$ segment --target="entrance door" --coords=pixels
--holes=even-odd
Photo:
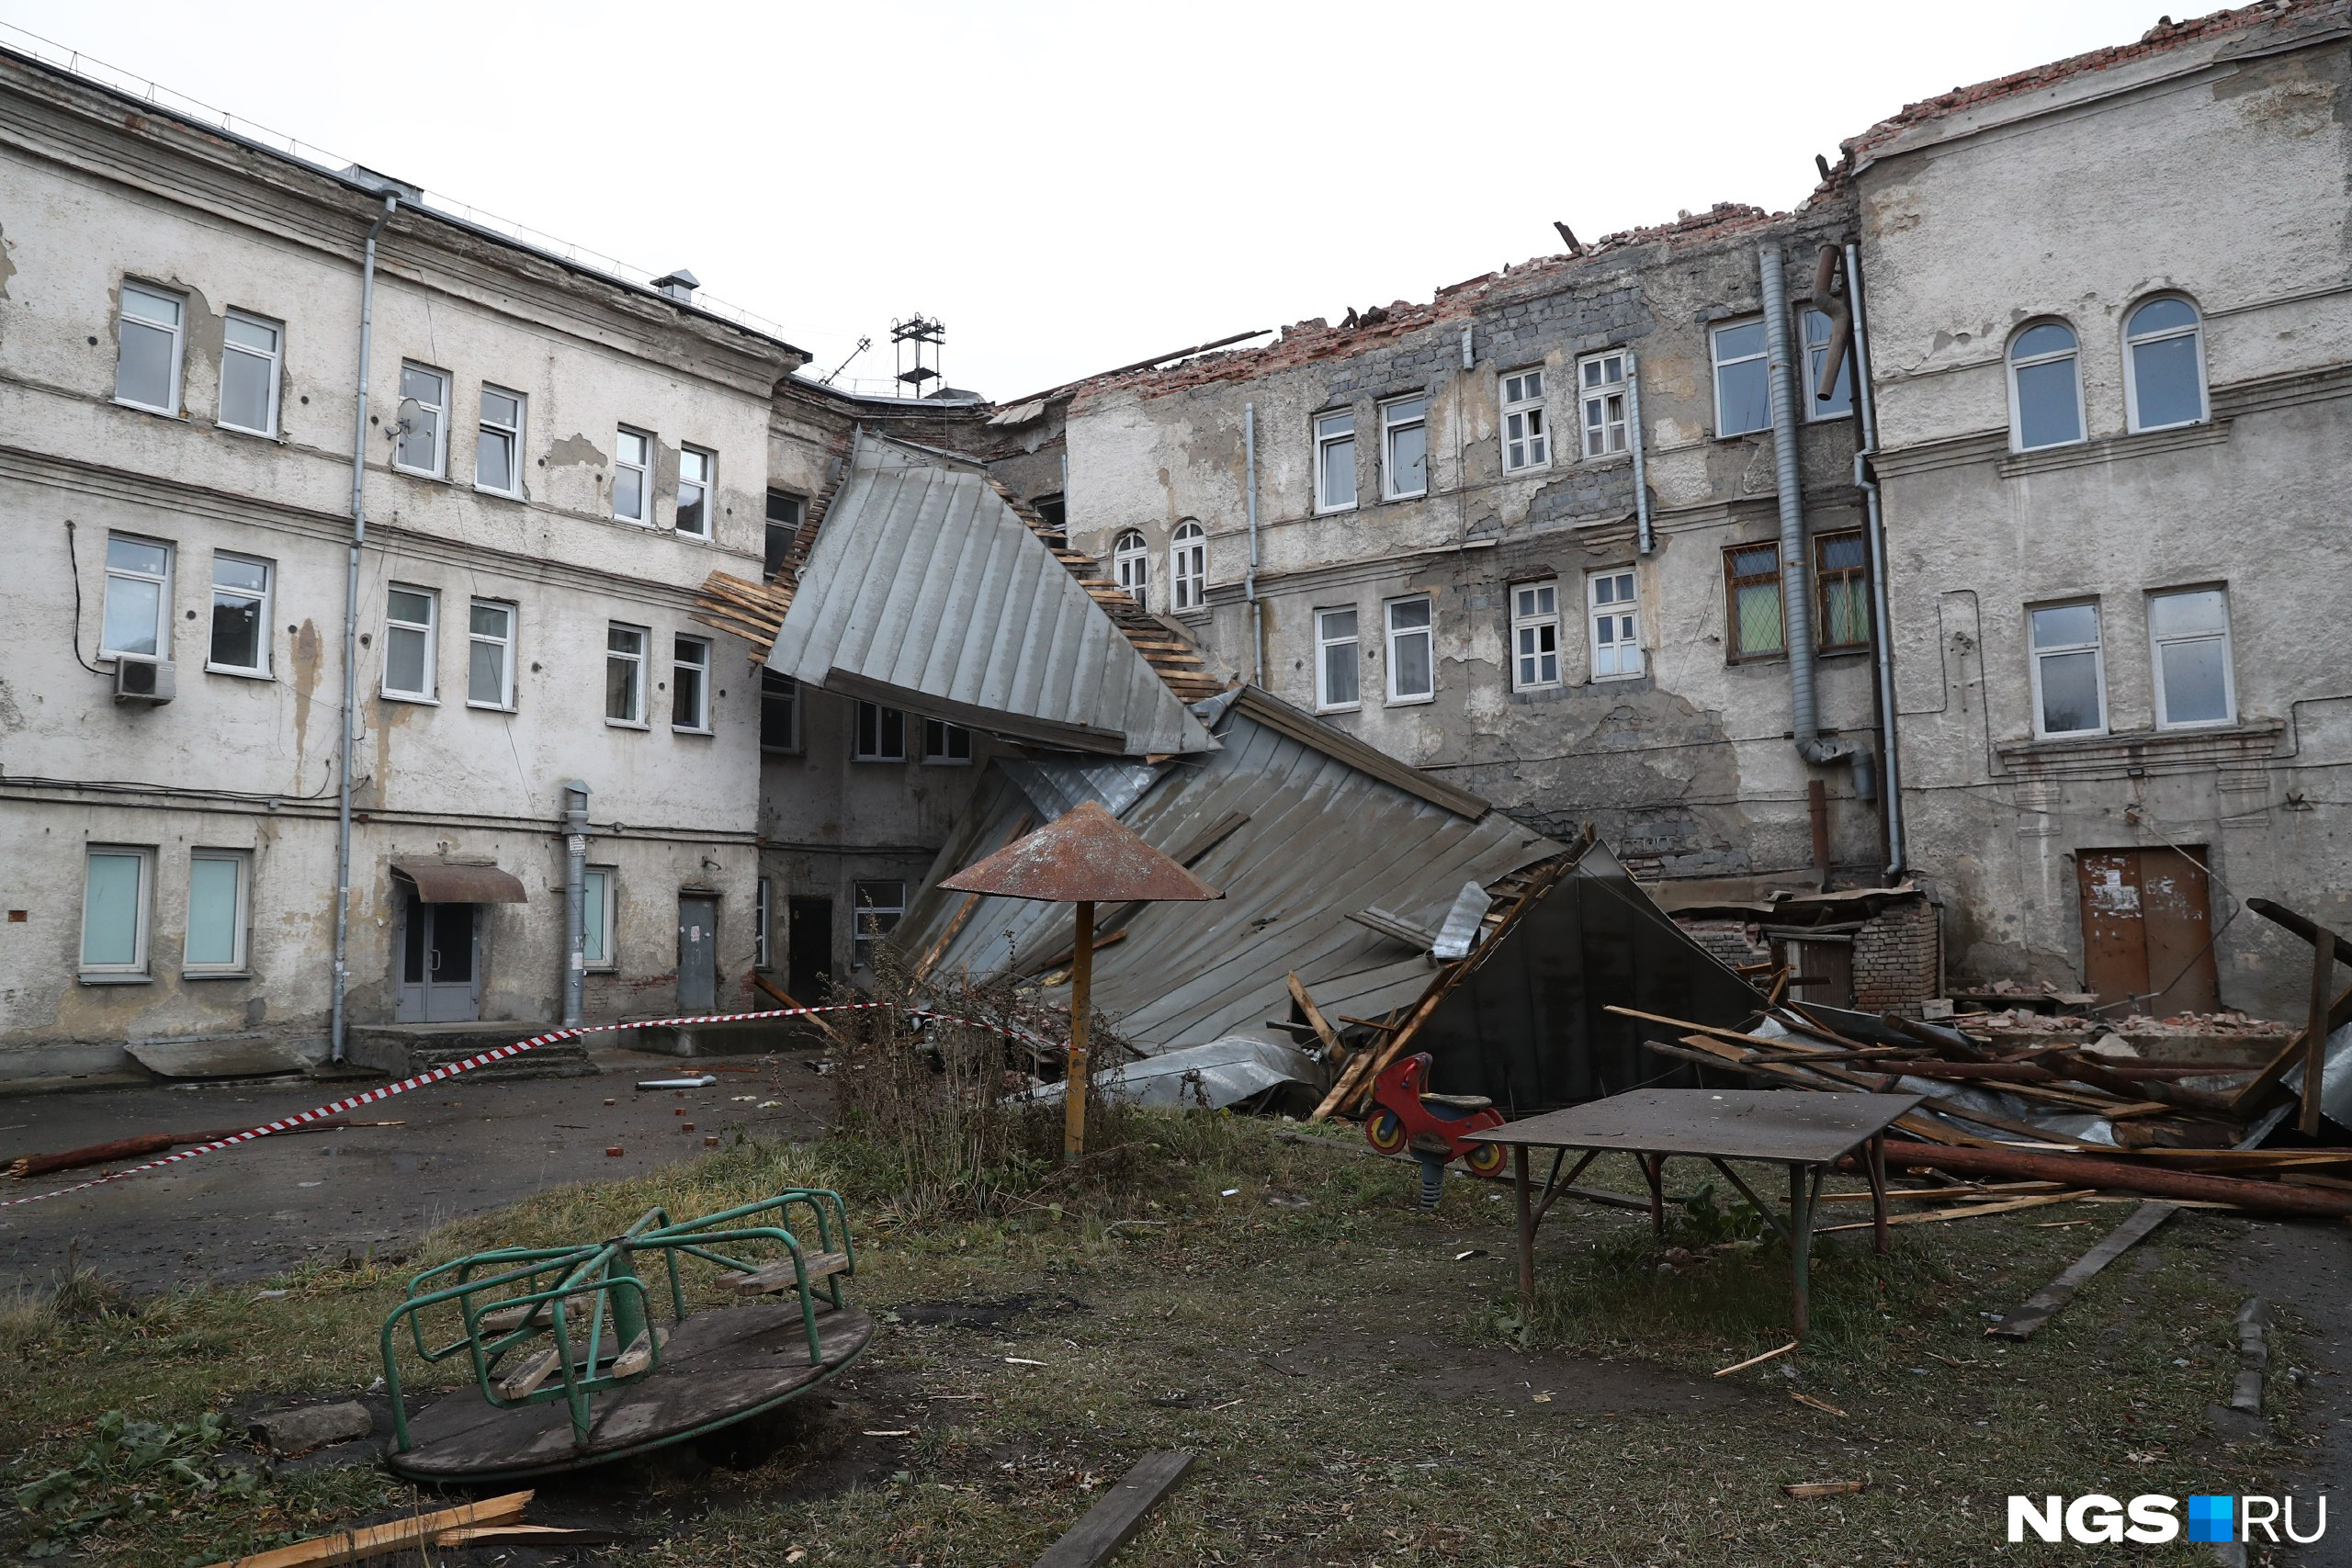
[[[805,1007],[822,1003],[825,985],[832,964],[832,902],[825,897],[793,897],[788,900],[787,961],[789,993]]]
[[[679,908],[678,987],[677,1006],[681,1014],[710,1013],[716,1010],[717,981],[716,947],[718,900],[713,895],[681,894]]]
[[[396,1022],[471,1021],[479,1019],[479,907],[469,903],[426,903],[411,895],[405,898],[394,1019]]]
[[[2081,851],[2077,857],[2084,950],[2084,984],[2104,1003],[2134,1000],[2138,1010],[2159,1016],[2185,1011],[2214,1011],[2219,1004],[2204,848],[2191,845],[2186,852],[2168,848]]]

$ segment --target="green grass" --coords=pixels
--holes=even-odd
[[[410,1270],[473,1246],[609,1235],[655,1202],[684,1217],[801,1181],[842,1187],[861,1244],[853,1298],[883,1324],[854,1387],[807,1406],[790,1439],[757,1470],[690,1477],[651,1467],[548,1495],[619,1512],[637,1542],[612,1560],[682,1564],[1002,1564],[1031,1560],[1144,1451],[1188,1446],[1202,1459],[1122,1563],[1523,1563],[1745,1568],[1992,1562],[2009,1491],[2249,1491],[2280,1450],[2219,1448],[2202,1421],[2235,1366],[2219,1221],[2184,1214],[2091,1284],[2034,1341],[2008,1348],[1983,1337],[1984,1313],[2008,1310],[2131,1211],[2080,1203],[1896,1230],[1894,1257],[1874,1258],[1866,1231],[1825,1237],[1815,1253],[1815,1336],[1802,1351],[1718,1382],[1707,1372],[1787,1339],[1787,1257],[1776,1242],[1747,1246],[1702,1215],[1658,1242],[1641,1215],[1563,1201],[1542,1233],[1543,1292],[1523,1322],[1515,1301],[1507,1189],[1455,1179],[1434,1216],[1414,1212],[1411,1165],[1287,1141],[1269,1122],[1201,1114],[1136,1117],[1115,1184],[1049,1184],[987,1216],[945,1217],[892,1203],[888,1158],[853,1141],[734,1149],[621,1182],[565,1189],[435,1235],[407,1264],[306,1270],[274,1302],[247,1288],[126,1303],[85,1283],[66,1313],[23,1306],[0,1317],[0,1440],[18,1483],[76,1461],[108,1409],[154,1423],[191,1423],[260,1392],[357,1392],[375,1375],[374,1333]],[[218,1501],[180,1490],[92,1526],[82,1560],[175,1565],[420,1505],[408,1490],[370,1471],[343,1471]],[[979,1329],[952,1325],[918,1304],[1023,1296],[1043,1304]],[[1796,1502],[1781,1483],[1869,1478],[1862,1495]],[[2002,1549],[2002,1563],[2080,1563],[2082,1549]],[[1632,1165],[1601,1161],[1588,1184],[1637,1189]],[[21,1514],[6,1546],[44,1539]],[[2187,1547],[2147,1562],[2199,1562]],[[1701,1184],[1670,1166],[1670,1190]]]

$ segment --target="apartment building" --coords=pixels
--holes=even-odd
[[[1974,980],[2044,981],[2158,1014],[2233,1005],[2300,1019],[2307,1004],[2310,949],[2243,908],[2249,897],[2274,898],[2342,930],[2352,871],[2340,829],[2352,753],[2347,671],[2346,497],[2352,494],[2352,145],[2344,131],[2352,89],[2346,6],[2335,1],[2248,6],[2151,30],[2141,39],[1915,105],[1849,143],[1881,435],[1905,810],[1912,859],[1945,886],[1947,953],[1957,974]]]

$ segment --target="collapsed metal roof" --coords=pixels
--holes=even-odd
[[[1288,1041],[1288,1032],[1265,1026],[1292,1013],[1285,977],[1295,970],[1326,1015],[1376,1016],[1420,998],[1438,971],[1425,951],[1347,918],[1374,906],[1435,930],[1470,880],[1486,886],[1565,849],[1470,796],[1385,758],[1377,771],[1358,764],[1359,744],[1251,687],[1234,699],[1202,705],[1213,716],[1219,750],[1160,762],[1139,790],[1126,770],[1081,760],[993,764],[892,940],[922,973],[1042,972],[1068,962],[1075,936],[1068,907],[942,890],[936,884],[1082,800],[1099,799],[1148,843],[1227,893],[1220,902],[1115,905],[1099,913],[1092,998],[1131,1040],[1151,1051],[1201,1044],[1236,1034]]]
[[[1203,752],[1216,745],[1182,694],[1136,638],[1149,635],[1123,625],[1116,591],[1089,582],[1016,511],[981,468],[954,457],[859,432],[844,481],[820,530],[767,661],[769,668],[824,689],[1062,749],[1135,757]]]

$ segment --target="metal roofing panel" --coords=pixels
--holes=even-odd
[[[1207,728],[1074,574],[976,467],[861,432],[852,452],[849,472],[827,513],[767,662],[770,668],[814,685],[863,692],[882,688],[971,708],[1116,736],[1125,755],[1183,754],[1215,750]]]

